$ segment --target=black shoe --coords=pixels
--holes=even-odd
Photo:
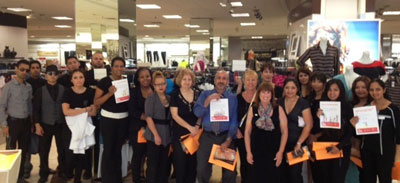
[[[38,181],[38,183],[46,183],[47,182],[47,178],[41,177],[40,178]]]
[[[29,178],[31,174],[30,175],[30,170],[29,172],[25,172],[23,175],[23,179],[28,179]]]
[[[92,176],[91,172],[87,171],[85,171],[83,175],[83,179],[86,180],[93,178],[92,177]]]
[[[19,178],[17,182],[18,183],[29,183],[29,182],[22,178]]]
[[[51,174],[55,174],[57,171],[49,168],[49,172],[47,173]]]

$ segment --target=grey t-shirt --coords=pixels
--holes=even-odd
[[[161,102],[161,101],[156,93],[152,94],[154,95],[148,97],[145,102],[145,112],[146,116],[150,117],[154,120],[166,120],[170,121],[171,119],[170,110],[169,112],[169,107],[165,108]],[[169,122],[166,124],[159,124],[155,123],[155,125],[156,129],[162,140],[162,145],[165,146],[169,145],[171,142],[171,123]],[[147,125],[144,135],[144,137],[149,141],[155,142],[154,141],[154,136],[150,130]],[[170,100],[170,96],[167,96],[168,101]]]

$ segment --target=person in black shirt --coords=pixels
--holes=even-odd
[[[32,95],[34,95],[37,89],[41,87],[46,84],[46,80],[44,79],[40,76],[41,72],[41,65],[39,61],[35,60],[29,62],[30,66],[29,70],[30,76],[26,81],[27,82],[31,85],[32,89]],[[30,176],[31,170],[33,169],[33,165],[31,163],[31,150],[29,149],[24,166],[24,178],[29,178]],[[50,170],[51,173],[54,173],[54,170]],[[29,148],[31,147],[31,145],[30,144]]]
[[[71,81],[74,86],[65,90],[62,102],[62,109],[65,116],[75,116],[87,112],[89,116],[95,116],[97,113],[96,107],[93,103],[94,95],[94,89],[84,87],[84,74],[81,70],[76,70],[71,74],[72,78]],[[72,132],[66,124],[65,125],[63,129],[64,143],[65,148],[66,152],[66,172],[67,178],[72,178],[72,170],[75,169],[74,176],[74,183],[80,183],[81,181],[82,171],[85,165],[86,159],[88,156],[89,151],[87,149],[84,154],[75,154],[69,148],[71,141]]]
[[[46,78],[47,82],[45,86],[39,88],[35,94],[34,98],[33,107],[33,120],[35,125],[36,133],[39,137],[40,174],[39,182],[47,182],[48,175],[51,173],[48,164],[48,158],[52,141],[53,136],[55,137],[58,155],[59,175],[63,175],[65,168],[65,160],[64,147],[62,137],[62,129],[65,122],[62,110],[61,102],[63,97],[64,90],[63,86],[57,83],[58,70],[56,65],[50,65],[46,67]]]
[[[246,119],[250,104],[253,102],[257,90],[257,86],[258,76],[256,72],[252,70],[247,70],[244,75],[244,86],[246,90],[242,92],[237,95],[238,106],[237,113],[238,111],[239,128],[236,135],[237,139],[235,139],[235,144],[238,149],[240,157],[240,165],[241,183],[249,183],[250,178],[248,175],[251,168],[246,159],[247,155],[244,140],[244,135],[246,124]]]
[[[337,79],[331,79],[327,84],[323,96],[323,101],[339,101],[340,103],[341,111],[340,109],[341,114],[340,119],[341,125],[341,129],[334,129],[326,128],[321,130],[321,135],[318,139],[318,141],[323,142],[338,142],[338,145],[332,147],[328,152],[332,154],[340,153],[341,149],[343,152],[343,157],[341,158],[325,160],[319,162],[320,171],[323,183],[344,183],[346,175],[350,160],[351,142],[351,138],[354,133],[354,129],[351,125],[349,120],[353,116],[353,112],[352,107],[346,100],[346,95],[343,83]],[[317,117],[320,118],[323,112],[320,108],[317,113]]]
[[[71,56],[66,59],[67,70],[68,68],[67,73],[64,74],[58,78],[58,83],[62,85],[66,88],[69,88],[73,86],[72,81],[71,83],[71,78],[72,72],[76,71],[74,70],[79,70],[80,64],[80,63],[77,58],[78,57],[72,56]]]
[[[288,138],[285,150],[285,153],[289,152],[294,151],[295,154],[299,153],[311,130],[313,125],[311,112],[308,101],[298,96],[299,86],[298,82],[295,79],[289,78],[285,80],[284,87],[284,97],[278,100],[278,104],[283,108],[288,120]],[[297,164],[289,166],[287,162],[283,162],[282,165],[282,173],[281,178],[283,183],[301,183],[303,179],[301,174],[302,170],[302,163]]]
[[[262,73],[261,72],[262,82],[266,82],[272,84],[272,85],[274,88],[275,98],[278,99],[282,97],[283,93],[283,88],[279,86],[274,84],[273,82],[273,78],[275,73],[275,68],[271,63],[267,63],[263,65],[261,69]]]
[[[196,123],[198,119],[194,114],[193,110],[193,106],[197,98],[199,93],[192,88],[195,82],[195,76],[193,72],[188,69],[183,69],[176,78],[176,82],[180,88],[174,91],[171,95],[171,102],[170,106],[171,114],[173,119],[172,132],[173,130],[172,145],[174,150],[173,153],[173,160],[174,168],[176,175],[176,183],[194,183],[196,176],[196,155],[185,154],[187,153],[182,149],[180,138],[184,135],[189,134],[193,137],[199,133],[199,129],[200,125]]]
[[[312,90],[309,96],[308,95],[308,100],[310,104],[311,112],[313,120],[313,126],[310,133],[309,137],[307,139],[307,144],[310,150],[311,148],[312,150],[312,143],[316,141],[321,135],[321,131],[319,118],[317,117],[317,113],[320,105],[319,104],[322,99],[323,94],[327,80],[325,74],[319,73],[315,73],[311,76],[310,80],[312,88]],[[312,174],[312,178],[314,182],[318,183],[322,182],[322,177],[320,172],[321,170],[319,166],[318,167],[319,162],[317,161],[310,161],[311,170]]]
[[[153,95],[153,90],[151,86],[152,80],[151,73],[150,69],[142,67],[144,68],[139,68],[135,74],[134,82],[135,88],[131,90],[129,105],[129,111],[130,121],[129,128],[130,144],[132,145],[133,149],[132,163],[133,181],[135,183],[140,183],[141,175],[141,171],[143,167],[143,164],[146,153],[146,143],[138,143],[138,138],[137,140],[139,130],[144,130],[147,125],[146,121],[146,117],[144,109],[145,107],[145,101],[149,96]]]
[[[369,86],[369,93],[373,99],[370,105],[375,105],[378,113],[378,121],[380,128],[380,134],[361,135],[361,158],[363,166],[363,180],[367,183],[373,183],[377,182],[376,177],[378,176],[380,183],[392,183],[392,169],[395,160],[400,158],[400,133],[400,109],[388,99],[384,82],[378,79],[374,79]],[[359,119],[357,115],[350,120],[350,121],[353,126],[357,124]]]
[[[312,89],[311,84],[311,80],[310,80],[312,73],[307,67],[302,67],[297,71],[296,78],[300,85],[300,97],[307,99]]]
[[[125,60],[120,57],[114,57],[111,62],[111,75],[100,80],[96,89],[95,98],[94,102],[96,106],[101,106],[101,112],[100,110],[101,117],[100,121],[101,129],[101,134],[103,138],[104,151],[103,151],[101,168],[102,182],[105,183],[118,183],[122,182],[121,155],[121,149],[127,137],[128,127],[128,102],[116,103],[114,94],[117,90],[115,86],[112,85],[112,81],[123,79],[122,75],[125,69]]]
[[[88,87],[96,88],[97,84],[98,84],[98,80],[95,79],[94,70],[97,69],[101,69],[105,68],[107,73],[107,76],[110,75],[110,69],[107,67],[105,67],[104,58],[101,52],[95,52],[92,57],[91,60],[91,64],[92,68],[89,71],[85,72],[85,86]]]

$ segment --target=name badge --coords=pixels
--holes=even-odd
[[[385,120],[387,117],[387,119],[391,119],[391,116],[385,115],[378,115],[378,119],[381,120]]]
[[[299,116],[298,117],[298,127],[304,127],[305,125],[305,123],[303,117]]]

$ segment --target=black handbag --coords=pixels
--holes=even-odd
[[[31,133],[31,135],[29,149],[30,154],[35,154],[39,153],[39,136],[37,134],[33,133]]]

